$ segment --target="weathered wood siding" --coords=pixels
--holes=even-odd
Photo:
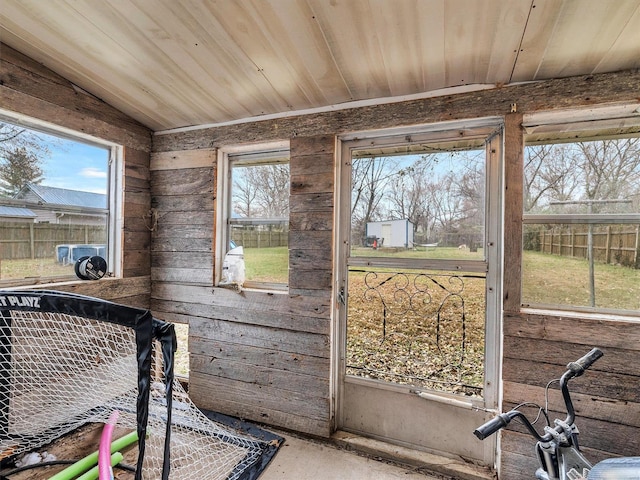
[[[150,276],[150,233],[143,218],[149,212],[150,204],[149,162],[151,145],[151,131],[100,100],[82,92],[65,79],[36,62],[5,45],[0,43],[0,108],[21,114],[117,143],[124,146],[123,268],[123,278],[92,282],[75,282],[53,287],[62,290],[90,295],[142,307],[149,308]]]
[[[505,118],[504,308],[508,313],[505,319],[505,398],[507,405],[522,396],[539,393],[541,378],[592,343],[604,346],[608,358],[615,363],[634,350],[623,337],[633,323],[533,316],[520,313],[523,147],[522,115],[531,112],[626,102],[637,100],[640,72],[630,71],[542,82],[426,99],[159,135],[154,137],[153,160],[168,166],[162,176],[153,171],[152,196],[161,216],[189,216],[198,228],[186,230],[188,240],[176,229],[170,231],[169,224],[160,227],[154,240],[152,302],[159,316],[190,323],[191,395],[198,404],[241,417],[319,435],[327,435],[332,427],[332,410],[329,396],[332,254],[334,206],[335,144],[339,134],[368,130],[492,116]],[[170,245],[206,237],[209,246],[214,245],[215,201],[211,192],[215,184],[215,161],[200,172],[212,183],[194,185],[188,193],[175,194],[172,182],[192,184],[184,167],[207,151],[224,146],[290,139],[291,143],[290,289],[287,295],[248,291],[240,293],[212,287],[213,254],[200,243],[192,249],[186,243],[172,250]],[[588,452],[623,453],[633,448],[610,437],[608,444],[588,444],[599,433],[618,427],[621,403],[633,401],[629,394],[605,389],[596,395],[603,399],[589,413],[595,429],[583,439]],[[531,479],[533,451],[529,442],[518,432],[505,433],[501,460],[504,480]],[[533,323],[564,326],[560,329],[547,329],[547,337],[526,334],[518,328]],[[624,372],[614,371],[629,393],[640,367],[630,364]],[[543,363],[533,345],[542,348],[548,344],[568,347]],[[566,340],[566,333],[588,326],[580,340]],[[614,338],[619,334],[621,344],[615,346],[601,342],[604,332]],[[635,432],[636,425],[626,425],[624,433]],[[516,373],[523,369],[528,373],[516,380]],[[526,351],[529,363],[517,356]],[[598,382],[594,372],[590,385]]]
[[[152,307],[157,316],[174,321],[189,323],[190,377],[190,395],[198,405],[233,415],[326,437],[330,433],[329,346],[332,264],[334,137],[319,137],[291,139],[290,256],[289,292],[285,293],[269,293],[253,291],[238,292],[213,286],[215,219],[216,152],[212,149],[160,152],[152,155],[152,204],[158,211],[158,225],[153,234],[152,251]]]
[[[215,184],[216,151],[211,149],[188,152],[175,152],[152,155],[151,166],[152,206],[157,212],[157,222],[152,233],[152,281],[211,286],[213,282],[213,259]]]
[[[595,346],[603,350],[604,356],[585,374],[570,383],[580,434],[580,441],[589,460],[598,461],[612,454],[617,455],[637,456],[640,449],[640,341],[640,327],[639,323],[588,318],[541,315],[526,315],[521,313],[505,315],[504,338],[504,407],[508,408],[525,401],[531,401],[544,405],[544,388],[548,381],[563,374],[569,361],[579,358]],[[517,426],[503,434],[503,462],[501,479],[527,479],[536,468],[531,437]],[[556,383],[552,391],[550,408],[558,418],[565,418],[564,404]]]
[[[445,95],[426,99],[334,111],[311,115],[297,116],[197,130],[190,130],[172,134],[153,136],[153,152],[168,152],[178,149],[183,150],[204,149],[216,146],[270,141],[290,138],[323,135],[334,135],[371,129],[390,128],[428,123],[451,121],[498,115],[503,116],[516,109],[518,114],[546,110],[551,111],[583,106],[588,107],[600,104],[635,101],[638,96],[638,81],[640,74],[635,71],[567,78],[453,95]]]
[[[48,289],[59,291],[91,296],[135,307],[149,309],[150,276],[133,277],[113,279],[103,279],[99,281],[89,281],[83,282],[77,281],[60,283],[47,286]]]

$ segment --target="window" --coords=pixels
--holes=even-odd
[[[484,210],[485,192],[485,139],[481,137],[461,147],[448,142],[358,149],[352,152],[351,237],[351,257],[392,256],[408,258],[453,259],[460,260],[484,260],[485,226]]]
[[[229,285],[253,288],[284,289],[288,282],[288,238],[290,181],[288,145],[279,143],[259,148],[242,149],[221,152],[219,165],[220,179],[224,179],[218,190],[224,192],[221,196],[220,211],[225,213],[219,218],[220,233],[218,251],[225,255],[217,261],[222,268],[217,270],[218,285]]]
[[[115,242],[119,237],[114,212],[121,202],[112,194],[120,181],[118,177],[121,148],[87,136],[26,119],[7,115],[0,118],[0,285],[32,284],[77,279],[74,266],[81,257],[99,255],[107,261],[107,270],[112,275],[119,273],[119,249]]]
[[[640,140],[638,136],[629,135],[624,137],[598,139],[593,137],[578,141],[536,141],[535,136],[528,139],[524,157],[524,206],[522,300],[524,305],[631,313],[640,310]]]

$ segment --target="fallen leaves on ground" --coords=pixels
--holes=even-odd
[[[459,394],[477,396],[482,394],[484,374],[485,279],[442,274],[359,273],[349,275],[349,290],[347,340],[347,374]]]

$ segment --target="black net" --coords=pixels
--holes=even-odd
[[[106,423],[113,412],[118,411],[118,426],[139,433],[136,479],[251,479],[257,464],[263,463],[262,455],[274,447],[273,443],[253,437],[208,418],[191,401],[180,384],[173,378],[173,356],[177,345],[173,325],[154,318],[148,310],[137,309],[89,297],[46,291],[0,291],[0,448],[4,455],[16,456],[36,449],[88,423]]]

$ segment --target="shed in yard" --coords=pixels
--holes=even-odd
[[[375,236],[378,240],[378,245],[385,247],[393,247],[410,248],[414,240],[414,224],[407,219],[400,220],[390,220],[370,222],[366,223],[366,233],[365,237],[371,237]]]

